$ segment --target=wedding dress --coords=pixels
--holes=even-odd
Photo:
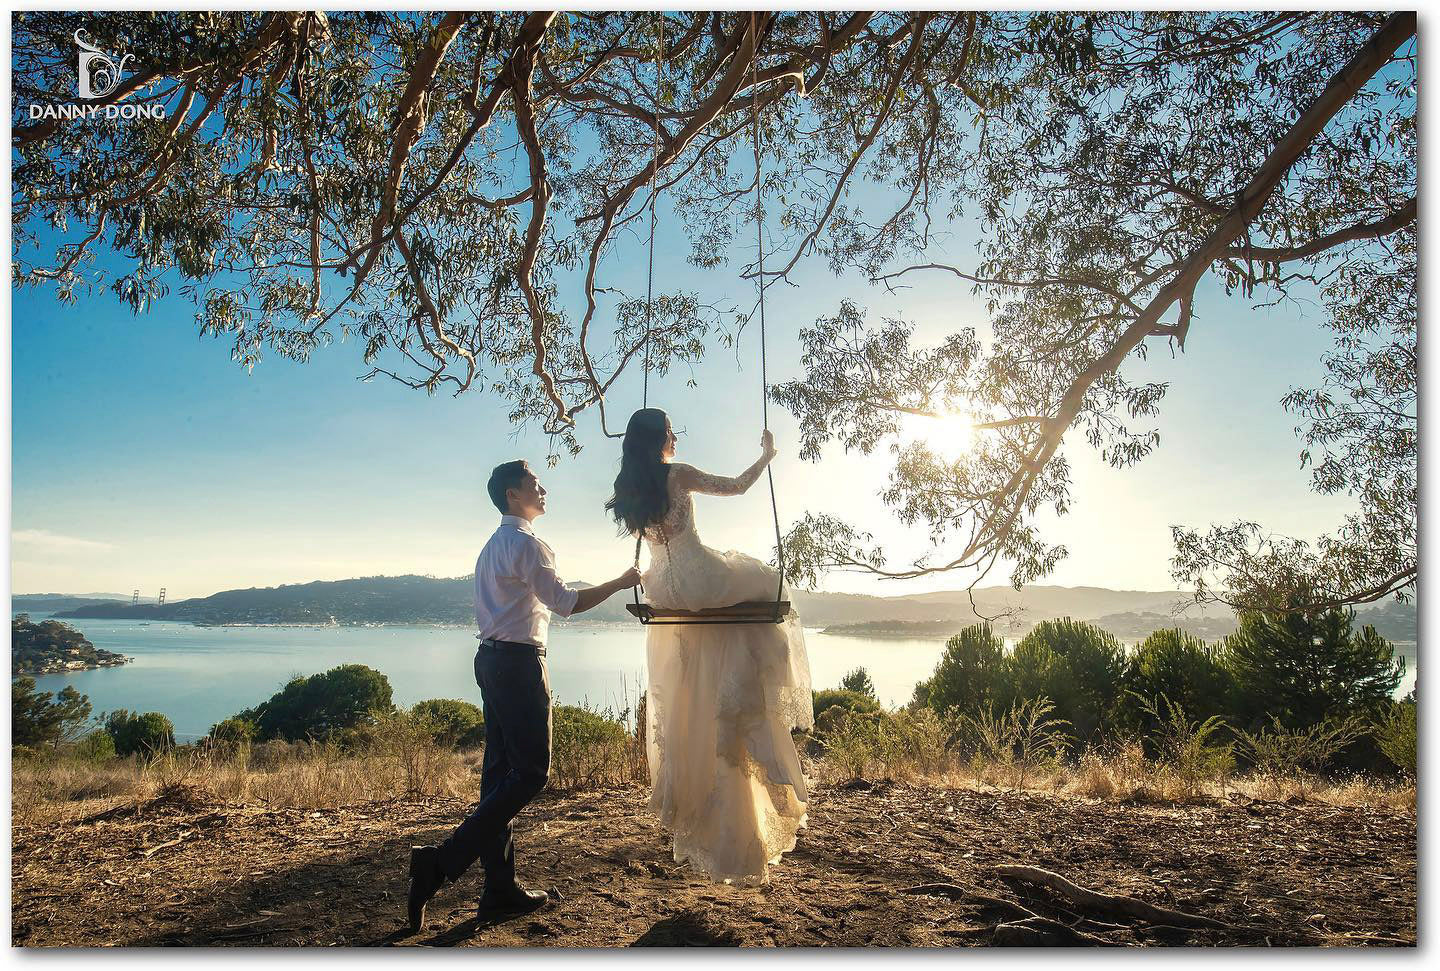
[[[647,752],[652,782],[651,809],[674,837],[674,858],[712,880],[755,885],[769,882],[768,867],[796,845],[796,832],[805,826],[808,792],[790,730],[813,725],[809,667],[799,618],[793,609],[781,623],[726,625],[652,625],[647,628]],[[750,485],[745,478],[715,476],[678,463],[671,466],[668,478],[670,509],[662,524],[645,530],[651,560],[642,582],[653,606],[693,610],[776,598],[778,574],[760,560],[732,551],[722,553],[702,545],[695,528],[692,494],[739,495]]]

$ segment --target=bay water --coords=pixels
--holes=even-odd
[[[173,721],[178,741],[191,741],[204,735],[214,723],[268,699],[295,675],[313,675],[347,663],[364,664],[387,675],[396,704],[406,706],[430,698],[454,698],[480,704],[479,691],[473,679],[474,631],[430,626],[324,627],[195,626],[187,623],[65,618],[97,647],[135,658],[121,667],[38,676],[39,691],[57,692],[67,685],[88,696],[95,713],[120,709],[161,712]],[[546,658],[555,702],[611,709],[616,716],[635,705],[645,683],[645,632],[639,625],[600,623],[552,625]],[[943,639],[878,638],[831,634],[807,628],[806,640],[814,688],[835,688],[844,674],[862,665],[868,670],[881,702],[893,708],[909,701],[916,683],[930,676],[944,647]],[[1397,652],[1407,655],[1406,676],[1396,696],[1406,694],[1415,683],[1415,644],[1396,643]]]

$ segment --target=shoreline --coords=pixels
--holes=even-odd
[[[115,660],[105,660],[92,664],[83,664],[77,667],[68,666],[68,662],[61,666],[52,668],[48,664],[45,669],[18,671],[12,669],[12,679],[27,676],[31,677],[48,676],[115,668],[120,668],[135,661],[134,656],[120,656]]]

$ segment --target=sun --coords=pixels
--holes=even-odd
[[[923,442],[934,452],[948,461],[953,462],[969,453],[975,445],[976,433],[973,421],[969,415],[956,413],[933,417],[907,414],[900,416],[900,439],[902,443]]]

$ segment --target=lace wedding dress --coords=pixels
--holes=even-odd
[[[783,622],[735,625],[652,625],[647,628],[647,751],[652,782],[651,809],[674,836],[674,858],[713,880],[759,885],[769,881],[767,868],[795,846],[797,831],[805,826],[808,791],[790,731],[813,724],[809,668],[800,621],[793,609]],[[777,573],[761,561],[734,551],[722,553],[702,545],[695,529],[692,494],[739,495],[755,480],[749,473],[737,478],[717,477],[678,463],[671,465],[668,481],[670,509],[662,525],[645,530],[651,560],[643,581],[648,600],[657,607],[693,610],[775,598]]]

